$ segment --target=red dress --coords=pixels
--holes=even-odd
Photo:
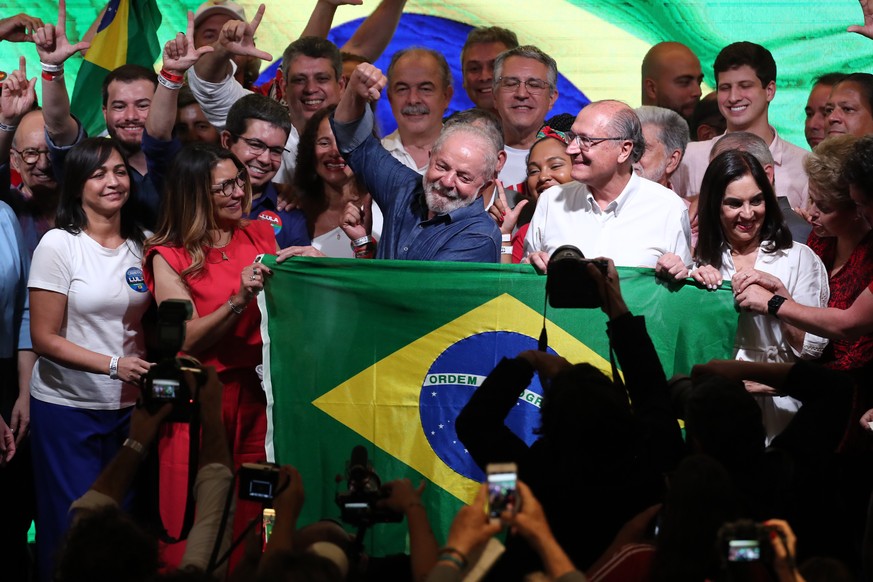
[[[830,296],[828,306],[833,308],[847,309],[869,285],[873,284],[873,229],[858,244],[847,261],[840,270],[829,276]],[[873,334],[867,334],[856,339],[848,340],[832,339],[822,356],[821,363],[830,368],[847,371],[857,370],[873,360]],[[860,415],[873,407],[873,390],[863,390],[864,386],[853,395],[851,415],[847,432],[840,447],[842,451],[855,450],[855,445],[867,442],[859,425]],[[820,237],[811,232],[807,244],[822,260],[829,273],[834,265],[837,237]]]
[[[234,329],[201,353],[193,354],[206,366],[214,366],[223,384],[223,418],[236,470],[243,463],[265,460],[266,416],[266,398],[254,368],[262,362],[261,318],[256,301],[252,301],[239,317]],[[195,275],[185,277],[196,312],[202,316],[227,307],[227,300],[240,289],[240,272],[260,254],[276,254],[275,236],[269,222],[252,221],[235,230],[228,245],[220,249],[207,249],[204,269]],[[160,445],[161,467],[161,507],[165,523],[171,535],[178,533],[184,511],[188,456],[188,430],[186,425],[165,425]],[[161,255],[176,272],[180,273],[192,263],[191,257],[184,248],[161,246],[150,249],[144,260],[144,280],[154,295],[154,279],[152,260],[156,253]],[[234,522],[234,535],[240,533],[250,519],[260,514],[260,505],[239,501]],[[181,557],[181,543],[164,558],[170,563],[178,562],[174,557]],[[168,499],[170,492],[178,494]]]

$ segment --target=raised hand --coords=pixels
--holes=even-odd
[[[852,25],[847,28],[847,32],[857,33],[868,38],[873,39],[873,2],[870,0],[859,0],[863,15],[864,25]]]
[[[16,125],[25,114],[31,110],[36,98],[35,89],[36,77],[28,81],[26,73],[26,64],[24,55],[19,57],[19,69],[11,72],[2,84],[2,92],[0,92],[0,121],[8,125]]]
[[[35,30],[45,24],[41,19],[22,13],[6,18],[0,19],[0,40],[5,40],[11,42],[34,42],[33,34]]]
[[[369,63],[361,63],[355,69],[349,81],[347,89],[352,91],[355,95],[364,100],[371,101],[377,101],[381,96],[381,92],[387,84],[387,79],[381,70]]]
[[[527,200],[521,200],[514,208],[510,209],[503,184],[498,180],[496,183],[496,192],[497,198],[494,203],[489,209],[490,216],[495,219],[502,234],[511,234],[515,227],[522,211],[529,201]]]
[[[251,22],[232,20],[225,23],[219,35],[218,44],[227,52],[234,55],[249,56],[272,62],[272,55],[260,50],[255,45],[254,38],[265,11],[265,5],[261,4]]]
[[[372,228],[372,219],[371,215],[372,199],[369,194],[361,200],[357,202],[347,202],[340,222],[340,226],[346,235],[353,241],[369,235]]]
[[[65,24],[66,16],[65,0],[59,0],[57,25],[45,24],[37,29],[33,35],[36,48],[42,63],[50,65],[61,65],[74,54],[91,46],[89,42],[81,42],[71,45],[67,37]]]
[[[179,75],[182,75],[199,60],[201,56],[214,51],[214,47],[207,45],[198,49],[194,47],[193,41],[194,19],[194,13],[188,10],[188,19],[186,33],[178,33],[174,39],[172,39],[165,44],[163,55],[163,67],[167,72]]]

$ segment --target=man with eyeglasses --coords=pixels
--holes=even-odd
[[[521,191],[527,176],[526,158],[547,115],[558,98],[557,83],[557,65],[554,59],[536,47],[527,45],[507,50],[496,57],[494,66],[493,96],[496,109],[503,123],[506,161],[498,177],[505,188]]]
[[[554,186],[541,194],[524,243],[525,259],[542,271],[546,271],[549,258],[558,247],[569,244],[578,247],[586,257],[609,257],[619,266],[655,268],[660,257],[666,253],[675,254],[686,267],[691,264],[689,216],[686,204],[670,190],[634,173],[633,166],[641,157],[646,146],[639,119],[634,111],[624,103],[608,100],[592,103],[581,110],[572,126],[572,140],[566,149],[573,161],[571,175],[575,182]]]
[[[286,151],[285,146],[292,127],[287,109],[271,98],[255,94],[249,94],[236,102],[228,113],[225,130],[221,132],[221,145],[235,155],[245,167],[252,187],[252,206],[248,218],[268,221],[272,225],[279,248],[292,246],[308,246],[311,242],[303,213],[299,210],[277,210],[278,191],[272,181],[278,171]]]
[[[8,200],[18,216],[27,250],[32,254],[42,235],[54,226],[59,194],[58,185],[54,177],[45,137],[45,125],[41,109],[24,114],[18,122],[12,141],[9,158],[11,165],[18,173],[21,179],[21,184],[11,187]]]

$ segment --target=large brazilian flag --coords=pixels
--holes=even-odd
[[[366,445],[372,465],[384,481],[404,477],[429,480],[424,497],[437,537],[443,537],[456,510],[471,499],[484,476],[457,438],[454,425],[456,415],[499,360],[536,347],[543,323],[544,279],[528,265],[509,265],[295,258],[277,266],[274,256],[264,260],[275,272],[259,299],[263,320],[265,383],[269,406],[268,453],[278,462],[299,468],[307,492],[301,523],[340,515],[333,496],[347,485],[334,477],[344,474],[353,445]],[[731,356],[737,317],[729,291],[706,292],[692,285],[668,286],[655,278],[650,269],[619,269],[622,291],[632,312],[644,315],[667,374],[688,372],[694,363]],[[575,362],[587,361],[610,374],[605,315],[599,310],[549,309],[547,315],[549,350]],[[542,389],[536,377],[507,418],[508,426],[529,443],[534,441]],[[375,554],[404,550],[405,526],[382,525],[369,537]]]
[[[157,34],[162,18],[156,0],[110,0],[94,38],[77,75],[71,105],[72,112],[81,122],[89,135],[98,135],[106,129],[102,111],[102,100],[101,93],[103,80],[109,72],[124,64],[139,64],[151,70],[161,52]]]

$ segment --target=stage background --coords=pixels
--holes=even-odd
[[[460,43],[469,26],[500,25],[516,31],[522,43],[536,44],[557,59],[560,73],[567,81],[553,111],[575,113],[587,99],[619,98],[634,106],[639,105],[639,63],[651,44],[664,40],[678,40],[690,46],[701,58],[707,85],[713,86],[711,64],[719,49],[730,42],[745,40],[761,43],[773,52],[779,69],[777,95],[771,107],[771,121],[784,137],[805,148],[803,133],[804,105],[812,78],[828,71],[872,71],[873,41],[844,32],[847,25],[861,23],[861,11],[856,0],[734,0],[727,2],[636,0],[542,0],[534,4],[525,0],[457,1],[409,0],[398,37],[386,53],[411,44],[421,44],[445,51],[457,74]],[[300,34],[315,3],[311,0],[295,3],[267,0],[267,12],[257,35],[259,46],[278,58],[286,45]],[[159,33],[160,44],[185,27],[186,9],[197,9],[199,0],[157,0],[164,17]],[[68,0],[68,35],[78,40],[105,3],[98,0]],[[377,4],[376,0],[364,0],[364,6],[338,8],[331,39],[342,41]],[[0,43],[0,70],[7,71],[17,66],[19,54],[27,56],[31,77],[37,74],[37,58],[33,44]],[[55,23],[57,2],[34,3],[0,0],[0,16],[25,12]],[[466,96],[456,75],[456,98],[452,109],[466,107]],[[67,67],[67,84],[71,90],[81,58]],[[241,0],[250,16],[255,12],[258,2]],[[383,121],[383,130],[391,130],[391,123]]]

